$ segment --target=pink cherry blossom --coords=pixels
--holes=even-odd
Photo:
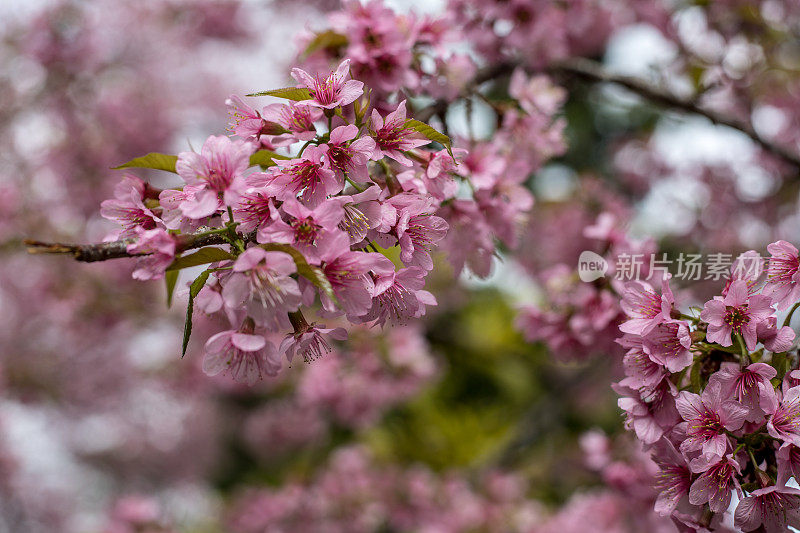
[[[249,166],[249,158],[253,151],[253,145],[243,141],[235,141],[223,136],[210,136],[204,143],[200,154],[193,152],[183,152],[179,154],[175,169],[179,175],[188,185],[199,186],[193,197],[185,199],[180,205],[180,209],[186,217],[197,219],[206,217],[216,212],[220,206],[220,195],[224,205],[233,206],[245,189],[244,173]]]
[[[397,216],[396,209],[390,203],[377,201],[382,193],[380,187],[372,186],[362,192],[352,195],[342,195],[334,198],[342,204],[344,215],[338,226],[349,235],[351,245],[360,243],[367,237],[369,230],[379,229],[386,233],[395,224]]]
[[[778,483],[785,484],[792,476],[796,479],[800,479],[800,447],[790,443],[783,443],[778,450],[776,454],[778,473]]]
[[[800,446],[800,385],[787,390],[784,395],[779,404],[772,409],[768,410],[770,416],[767,423],[767,428],[768,432],[771,436],[784,442],[790,443],[796,446]]]
[[[278,210],[275,208],[273,198],[264,192],[258,189],[251,189],[242,194],[233,209],[234,220],[239,223],[237,230],[245,234],[255,231],[259,231],[265,228],[276,220],[278,215]]]
[[[222,280],[222,296],[227,306],[234,309],[245,306],[249,315],[260,325],[267,326],[277,325],[282,326],[287,324],[287,312],[296,311],[301,302],[300,290],[296,281],[289,276],[297,271],[296,263],[288,253],[274,251],[267,251],[259,246],[250,247],[235,260],[231,274]]]
[[[427,291],[423,290],[424,284],[425,271],[418,267],[403,268],[395,272],[392,263],[386,260],[381,267],[375,269],[375,286],[372,307],[361,319],[367,322],[374,321],[378,325],[382,326],[388,321],[404,324],[410,318],[425,315],[426,305],[436,305],[436,300],[432,294]]]
[[[324,240],[332,238],[336,232],[341,232],[337,227],[343,217],[344,212],[340,202],[333,200],[328,200],[311,210],[297,201],[285,201],[281,208],[286,220],[278,218],[270,225],[259,230],[257,236],[259,243],[268,243],[273,242],[291,244],[297,247],[313,263],[319,263],[319,250]]]
[[[715,342],[725,347],[733,345],[731,334],[736,332],[742,336],[748,349],[754,351],[757,341],[757,327],[759,323],[766,320],[770,315],[774,314],[770,298],[762,295],[749,295],[746,280],[737,280],[732,283],[724,299],[713,299],[706,302],[700,318],[709,323],[707,337],[710,342]]]
[[[661,383],[664,378],[669,375],[664,365],[656,362],[648,355],[644,351],[642,337],[627,334],[616,342],[628,349],[623,359],[623,366],[625,370],[625,377],[619,384],[636,390],[643,389],[651,390]]]
[[[299,68],[293,68],[291,72],[292,77],[301,85],[298,86],[308,88],[312,98],[301,102],[305,104],[326,109],[331,109],[352,103],[363,94],[363,82],[355,80],[346,80],[349,75],[350,60],[343,60],[335,71],[323,79],[319,76],[313,77],[307,72]]]
[[[781,385],[781,389],[784,394],[791,388],[798,386],[800,386],[800,369],[795,370],[791,370],[785,374]]]
[[[736,488],[736,475],[740,473],[741,467],[731,454],[720,458],[706,470],[692,483],[689,493],[689,502],[695,505],[702,505],[708,503],[711,510],[717,513],[725,512],[732,498],[731,492]]]
[[[507,162],[505,158],[500,155],[498,145],[493,143],[476,143],[470,150],[462,162],[472,185],[479,190],[493,188],[498,181],[506,168]]]
[[[516,68],[512,74],[509,87],[509,94],[519,101],[521,107],[529,114],[536,114],[553,115],[561,108],[567,96],[566,91],[561,87],[554,85],[548,76],[542,75],[527,78],[522,69]]]
[[[203,360],[203,371],[211,376],[224,372],[229,373],[234,380],[239,381],[251,386],[265,375],[272,376],[276,375],[281,366],[280,359],[274,346],[259,335],[233,330],[229,330],[220,332],[209,338],[205,346],[205,356]]]
[[[693,356],[690,349],[692,342],[687,324],[681,321],[671,320],[656,325],[644,335],[643,348],[652,360],[664,366],[668,371],[673,373],[678,372],[691,365],[693,361]]]
[[[374,140],[376,145],[372,158],[377,160],[385,156],[390,158],[405,166],[412,166],[412,161],[402,153],[404,152],[430,143],[419,134],[406,126],[406,103],[404,99],[393,112],[389,113],[386,117],[382,117],[378,111],[373,109],[370,122],[370,133]]]
[[[757,333],[758,341],[763,343],[766,349],[776,353],[788,351],[792,346],[796,335],[793,329],[789,326],[782,326],[779,330],[777,327],[777,317],[768,317],[768,319],[758,323],[756,333]]]
[[[419,196],[407,192],[390,198],[389,203],[397,209],[398,217],[394,229],[394,233],[398,240],[401,250],[400,258],[407,266],[418,266],[429,271],[434,267],[430,252],[436,244],[444,238],[449,227],[446,221],[440,217],[433,215],[434,210],[431,202]]]
[[[244,139],[257,138],[263,133],[266,126],[266,122],[259,112],[244,102],[242,98],[237,95],[231,95],[225,102],[228,107],[230,119],[228,130],[234,134]]]
[[[656,488],[660,491],[653,509],[662,516],[669,516],[678,506],[682,499],[688,496],[692,482],[692,473],[685,459],[665,437],[657,442],[653,459],[660,469],[656,477]]]
[[[741,370],[739,363],[722,363],[720,370],[713,374],[710,379],[720,383],[723,396],[735,399],[748,410],[746,420],[753,422],[762,422],[767,412],[774,412],[777,407],[778,399],[770,380],[776,376],[777,372],[773,367],[763,363],[754,363]]]
[[[327,339],[329,337],[338,340],[346,340],[347,336],[347,332],[342,328],[328,328],[314,324],[305,324],[299,330],[287,335],[281,343],[278,351],[285,356],[288,362],[291,363],[295,355],[300,355],[306,363],[318,359],[332,350],[331,346]]]
[[[210,315],[222,310],[224,306],[224,300],[221,293],[222,286],[217,283],[211,284],[207,282],[194,299],[194,308],[198,311]]]
[[[306,149],[301,158],[286,160],[276,160],[277,165],[271,168],[268,173],[257,175],[263,182],[263,190],[268,194],[282,201],[293,200],[297,198],[312,209],[323,203],[327,196],[340,192],[344,186],[344,180],[337,178],[335,173],[330,167],[326,155],[328,147],[324,146],[310,146]],[[254,176],[250,183],[254,183],[259,180]]]
[[[625,285],[621,306],[630,319],[620,326],[620,330],[624,333],[643,334],[656,325],[670,318],[675,299],[669,285],[668,279],[664,279],[662,283],[662,292],[660,296],[647,282],[633,281]]]
[[[759,287],[759,281],[764,271],[764,260],[757,252],[750,250],[739,255],[732,265],[730,271],[731,273],[721,293],[724,297],[727,295],[730,285],[737,280],[743,280],[747,283],[748,293],[752,295],[756,292]]]
[[[195,186],[187,185],[181,190],[165,189],[159,195],[159,203],[162,209],[160,217],[165,226],[171,230],[180,230],[181,232],[188,233],[194,231],[202,225],[212,225],[210,218],[206,217],[198,219],[189,218],[184,215],[181,209],[181,205],[195,201],[195,194],[205,189],[200,185]]]
[[[121,230],[112,233],[106,240],[128,239],[134,237],[136,226],[146,230],[154,229],[161,220],[144,203],[145,191],[148,186],[139,178],[133,175],[126,175],[120,183],[115,186],[114,193],[115,198],[106,200],[101,203],[100,215],[123,226]]]
[[[369,181],[368,169],[368,163],[375,150],[375,141],[370,137],[366,136],[358,138],[359,130],[354,124],[336,127],[330,134],[327,156],[330,161],[331,167],[352,179],[361,182]]]
[[[701,395],[685,391],[680,392],[676,400],[676,407],[680,415],[686,422],[686,438],[680,446],[681,451],[686,453],[700,450],[704,457],[709,460],[714,457],[721,458],[729,448],[729,442],[725,431],[735,431],[741,428],[749,411],[736,401],[728,399],[722,388],[722,383],[715,381],[709,383]]]
[[[745,497],[741,499],[735,511],[734,517],[736,526],[746,532],[758,530],[768,533],[780,533],[788,531],[788,527],[796,528],[800,526],[800,489],[774,485],[752,491]],[[758,528],[763,525],[763,529]]]
[[[426,191],[437,199],[441,201],[454,197],[459,186],[451,174],[456,171],[461,161],[469,154],[466,149],[454,148],[452,157],[447,150],[441,150],[433,154],[428,162],[423,178]]]
[[[771,256],[768,263],[766,284],[763,293],[771,297],[777,308],[782,310],[800,299],[800,256],[797,248],[787,241],[779,240],[766,247]]]
[[[383,256],[378,254],[350,251],[348,234],[339,232],[319,245],[319,256],[323,273],[330,283],[337,300],[346,314],[354,317],[364,315],[372,305],[372,294],[374,290],[374,283],[368,273]],[[325,309],[330,312],[336,311],[336,306],[327,294],[321,293],[321,301]]]
[[[272,141],[277,145],[290,144],[297,141],[309,141],[315,138],[317,134],[314,122],[321,118],[322,114],[320,109],[312,106],[300,103],[289,102],[285,104],[271,104],[265,107],[263,111],[263,118],[268,121],[275,123],[289,132],[287,138],[283,141],[279,141],[282,137],[273,138]]]
[[[382,2],[373,1],[366,4],[358,2],[343,2],[344,9],[331,15],[331,25],[341,33],[348,36],[349,43],[345,56],[352,59],[352,68],[354,75],[365,82],[373,91],[381,96],[397,91],[402,87],[415,87],[418,83],[418,75],[413,66],[415,40],[419,38],[417,24],[412,20],[393,11]]]
[[[136,268],[133,273],[133,279],[145,280],[158,279],[163,278],[166,268],[174,261],[177,244],[175,238],[162,228],[157,228],[149,230],[145,230],[140,227],[135,227],[135,242],[127,245],[127,252],[131,254],[148,254],[137,260]]]
[[[674,397],[674,387],[667,380],[663,380],[657,387],[645,390],[643,394],[638,390],[619,384],[612,384],[612,388],[622,397],[618,399],[618,405],[627,415],[625,424],[627,428],[632,429],[640,440],[646,444],[653,444],[663,437],[665,431],[672,428],[680,419],[677,412]]]
[[[438,211],[450,226],[447,236],[442,241],[442,247],[447,251],[449,260],[457,274],[461,273],[465,267],[479,276],[484,277],[489,275],[492,268],[495,246],[492,230],[477,203],[470,199],[455,199]]]

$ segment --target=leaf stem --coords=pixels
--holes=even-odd
[[[740,363],[742,368],[744,368],[750,364],[750,358],[743,339],[740,333],[735,333],[739,347],[741,358]]]
[[[309,140],[302,146],[299,152],[297,157],[300,158],[305,150],[312,142],[312,140]]]
[[[792,307],[788,313],[783,323],[783,327],[789,326],[791,322],[792,317],[794,313],[800,306],[800,302],[796,302]]]
[[[344,177],[347,182],[357,190],[362,193],[366,189],[355,182],[345,174]]]

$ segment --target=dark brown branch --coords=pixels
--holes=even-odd
[[[749,122],[729,115],[700,106],[694,99],[682,97],[646,81],[636,77],[613,74],[594,61],[583,58],[573,58],[550,66],[545,69],[549,74],[573,76],[590,82],[609,83],[621,86],[655,104],[665,108],[705,117],[713,123],[727,126],[742,132],[764,149],[800,169],[800,155],[760,135]],[[502,62],[484,68],[478,71],[475,78],[462,91],[458,98],[465,98],[471,96],[480,84],[510,75],[519,64],[512,62]],[[418,120],[426,121],[433,116],[444,116],[451,101],[438,100],[433,104],[417,113]]]
[[[86,262],[94,262],[127,257],[135,257],[138,255],[127,253],[127,245],[133,242],[127,240],[92,244],[76,244],[52,243],[33,240],[24,240],[24,244],[28,247],[27,252],[33,254],[71,254],[77,261]],[[219,234],[193,234],[178,236],[179,242],[177,248],[177,252],[213,245],[227,244],[226,240]],[[244,236],[245,241],[251,240],[252,235]]]
[[[512,62],[499,62],[479,70],[476,75],[462,90],[456,99],[466,98],[472,95],[479,86],[489,81],[509,75],[519,64]],[[415,118],[426,123],[431,117],[438,116],[443,118],[452,100],[439,99],[429,106],[422,109],[415,114]]]
[[[656,104],[663,107],[705,117],[715,124],[728,126],[745,134],[767,151],[800,168],[800,155],[772,142],[759,134],[748,121],[742,120],[735,117],[700,106],[694,99],[681,97],[636,77],[617,75],[610,73],[597,63],[583,58],[575,58],[568,61],[555,65],[551,70],[555,72],[561,72],[573,75],[594,82],[605,82],[619,85]]]

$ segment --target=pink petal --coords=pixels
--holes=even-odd
[[[266,345],[266,341],[262,336],[242,333],[234,333],[231,337],[231,343],[241,350],[249,352],[254,352],[261,349]]]

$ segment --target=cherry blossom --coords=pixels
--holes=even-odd
[[[759,323],[765,321],[769,315],[773,313],[770,297],[760,295],[749,296],[745,280],[737,280],[732,283],[724,299],[714,299],[705,303],[701,318],[709,323],[708,337],[710,341],[717,342],[722,346],[731,346],[733,343],[731,335],[735,333],[741,335],[748,349],[754,351],[757,341],[757,328]]]
[[[287,160],[279,160],[273,171],[263,175],[264,191],[279,200],[293,200],[299,196],[300,201],[312,208],[319,206],[327,196],[340,192],[343,187],[343,180],[339,180],[330,168],[326,155],[328,148],[324,146],[310,146],[304,153],[302,158]]]
[[[767,270],[767,279],[764,294],[770,296],[778,309],[785,309],[793,302],[800,299],[800,255],[796,246],[782,240],[770,244],[767,248],[770,254]]]
[[[129,254],[145,254],[144,258],[138,259],[136,268],[133,273],[134,279],[146,280],[162,278],[166,269],[173,261],[176,251],[176,239],[162,228],[147,230],[143,229],[139,225],[135,229],[136,241],[126,247]]]
[[[217,333],[208,340],[205,346],[205,356],[203,362],[203,371],[212,376],[222,372],[228,372],[234,380],[251,385],[266,375],[276,375],[281,365],[275,347],[258,335],[245,333],[235,330],[230,330]]]
[[[292,77],[303,87],[308,88],[312,99],[303,101],[309,105],[326,109],[331,109],[349,104],[356,100],[363,92],[364,83],[357,80],[346,80],[349,75],[350,61],[346,60],[339,65],[335,71],[324,78],[312,76],[302,69],[294,67],[291,72]]]
[[[259,247],[251,247],[238,257],[229,276],[223,278],[222,298],[230,308],[238,308],[246,304],[247,311],[259,324],[270,325],[275,323],[286,324],[286,313],[297,309],[301,302],[300,291],[296,281],[289,276],[296,271],[296,265],[291,256],[283,252],[265,250]]]
[[[715,457],[719,458],[723,457],[730,445],[725,431],[735,431],[741,428],[748,413],[746,408],[734,400],[726,400],[727,396],[723,392],[721,382],[715,381],[704,390],[702,396],[686,391],[681,392],[676,399],[676,407],[681,416],[686,422],[686,439],[681,445],[681,452],[701,451],[705,459],[709,460]]]
[[[393,159],[402,165],[411,166],[412,162],[403,152],[421,146],[428,144],[428,140],[423,138],[418,134],[406,126],[407,115],[405,99],[397,105],[396,109],[383,118],[377,110],[372,111],[370,122],[370,132],[375,143],[375,148],[372,158],[377,159],[385,156]]]
[[[183,152],[179,154],[176,166],[176,171],[186,184],[200,187],[194,193],[193,197],[187,198],[179,205],[184,215],[190,218],[197,219],[207,217],[218,210],[221,194],[224,205],[233,206],[241,194],[245,191],[244,172],[249,166],[249,158],[253,150],[252,145],[239,141],[233,141],[223,136],[211,136],[205,141],[200,154],[193,152]]]

